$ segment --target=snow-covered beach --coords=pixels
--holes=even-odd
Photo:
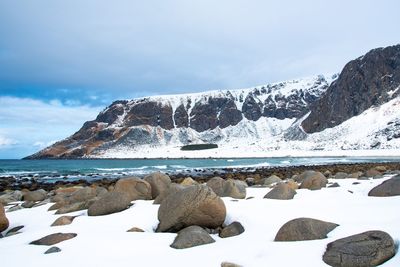
[[[272,189],[268,187],[247,187],[245,199],[234,199],[230,197],[222,197],[226,210],[225,225],[237,221],[241,223],[245,229],[243,234],[227,238],[221,238],[216,234],[210,234],[215,243],[184,249],[176,249],[169,247],[176,237],[176,233],[155,233],[159,221],[157,217],[159,205],[153,204],[153,200],[134,200],[132,206],[123,211],[103,216],[88,216],[86,209],[65,215],[77,216],[71,224],[62,226],[50,226],[60,215],[54,215],[55,211],[47,211],[52,203],[5,213],[11,224],[8,229],[23,225],[20,233],[0,239],[1,263],[5,266],[97,266],[161,266],[221,266],[221,262],[231,262],[243,266],[327,266],[322,260],[327,244],[337,239],[371,230],[380,230],[389,233],[397,244],[400,238],[399,215],[400,196],[382,197],[372,197],[367,195],[371,189],[395,175],[391,174],[379,179],[329,179],[329,184],[338,183],[339,187],[324,187],[319,190],[297,189],[294,198],[289,200],[279,200],[262,198]],[[302,217],[306,217],[339,224],[325,239],[307,241],[285,242],[275,242],[274,239],[280,227],[290,220]],[[62,252],[50,254],[43,254],[49,247],[28,244],[51,233],[77,233],[75,238],[56,244]],[[383,264],[383,266],[400,266],[400,257],[397,253],[393,258]],[[145,232],[126,232],[133,227],[138,227]]]

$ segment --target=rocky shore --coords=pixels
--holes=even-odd
[[[339,164],[319,166],[303,166],[276,168],[263,168],[252,171],[246,169],[224,170],[212,174],[189,177],[182,175],[169,175],[158,172],[141,177],[127,177],[118,180],[106,179],[92,182],[84,181],[68,182],[62,181],[52,184],[40,183],[36,181],[18,181],[13,177],[2,180],[0,198],[0,251],[14,253],[20,249],[37,257],[40,266],[52,266],[44,255],[55,254],[60,256],[65,267],[78,263],[70,259],[78,257],[70,251],[82,256],[79,246],[92,251],[107,250],[119,242],[128,246],[149,248],[155,246],[163,256],[176,255],[180,259],[168,262],[177,266],[187,266],[187,259],[197,259],[191,266],[261,266],[260,258],[269,258],[272,250],[289,252],[301,251],[309,256],[302,260],[310,266],[376,266],[386,262],[394,266],[400,262],[397,252],[400,235],[398,208],[400,192],[400,163],[373,164]],[[243,246],[255,250],[267,246],[249,258],[238,253],[237,249]],[[197,257],[202,254],[194,248],[202,248],[204,253],[220,252],[209,260]],[[115,256],[106,256],[104,261],[96,262],[95,266],[109,266]],[[160,261],[146,262],[147,257],[139,258],[140,265],[159,266]],[[48,246],[44,251],[29,249],[33,246]],[[128,233],[145,234],[146,238],[137,236],[129,236]],[[274,260],[271,265],[288,266]],[[20,265],[27,264],[23,259],[18,259]],[[6,255],[5,263],[13,262]],[[105,234],[106,239],[100,238],[99,233]],[[127,255],[116,253],[123,258]],[[76,244],[74,248],[67,244]]]

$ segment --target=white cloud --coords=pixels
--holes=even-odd
[[[73,106],[63,105],[59,100],[54,100],[47,102],[27,98],[7,97],[0,97],[0,149],[0,158],[2,158],[1,151],[12,146],[15,151],[7,152],[8,157],[12,152],[19,156],[26,156],[55,142],[69,136],[81,128],[84,122],[95,119],[97,115],[103,107],[92,107],[84,105],[80,106]]]

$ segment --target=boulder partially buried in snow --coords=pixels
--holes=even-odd
[[[400,175],[398,175],[386,181],[385,181],[379,185],[373,188],[368,194],[368,196],[384,197],[391,196],[395,196],[400,195]]]
[[[243,233],[245,230],[241,223],[236,221],[223,228],[219,234],[220,237],[222,238],[226,238],[239,235]]]
[[[296,218],[284,224],[279,230],[275,238],[275,241],[296,241],[311,240],[322,239],[326,238],[328,233],[330,232],[338,226],[338,224],[332,223],[310,218]]]
[[[45,245],[50,246],[61,242],[67,240],[71,239],[77,236],[77,234],[73,233],[56,233],[44,237],[42,238],[31,242],[30,244],[37,245]]]
[[[379,231],[369,231],[339,239],[328,244],[325,252],[323,256],[323,261],[330,266],[347,266],[358,267],[375,266],[379,265],[393,257],[395,254],[395,245],[391,236],[385,232]]]
[[[295,194],[296,194],[296,191],[291,188],[290,185],[289,185],[285,183],[279,183],[269,192],[263,197],[269,199],[273,199],[286,200],[293,199]]]
[[[169,176],[160,172],[156,172],[146,176],[143,180],[149,183],[151,187],[152,199],[154,199],[163,192],[167,190],[171,184],[171,180]]]
[[[5,214],[5,211],[3,206],[0,202],[0,232],[4,231],[5,230],[9,227],[9,222]]]
[[[176,232],[186,227],[194,225],[209,228],[216,228],[222,225],[226,216],[226,208],[224,202],[214,193],[212,189],[205,185],[193,185],[178,191],[174,194],[170,194],[162,201],[158,211],[158,218],[160,222],[157,229],[157,232]]]
[[[179,249],[183,249],[201,245],[208,244],[215,242],[215,240],[209,235],[207,231],[202,228],[198,226],[190,226],[188,227],[183,229],[179,231],[177,236],[174,241],[170,246],[173,248]]]
[[[300,175],[301,184],[299,188],[302,189],[304,188],[312,190],[318,190],[327,185],[328,181],[327,179],[322,173],[314,171],[306,171]]]
[[[122,211],[128,208],[130,204],[130,199],[127,194],[119,192],[109,192],[102,197],[91,205],[88,210],[88,215],[91,216],[95,216],[106,215]]]
[[[226,180],[220,177],[214,177],[206,183],[218,196],[223,197],[230,197],[238,199],[244,199],[246,196],[246,189],[247,185],[245,182],[237,180],[230,179]]]
[[[117,192],[124,193],[128,196],[130,201],[142,199],[143,200],[148,200],[152,198],[152,192],[151,185],[147,182],[139,178],[135,177],[130,177],[132,178],[125,178],[118,180],[116,184],[115,185],[114,191]]]

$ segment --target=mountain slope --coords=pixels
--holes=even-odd
[[[27,158],[78,158],[82,157],[97,158],[194,157],[221,157],[266,156],[277,155],[277,151],[316,151],[390,149],[400,149],[400,45],[390,47],[375,49],[363,56],[348,63],[339,76],[320,76],[266,85],[249,89],[213,91],[204,93],[158,96],[115,102],[99,114],[95,120],[86,122],[80,130],[70,137],[55,144]],[[219,148],[205,151],[180,151],[183,144],[212,143],[218,144]]]

